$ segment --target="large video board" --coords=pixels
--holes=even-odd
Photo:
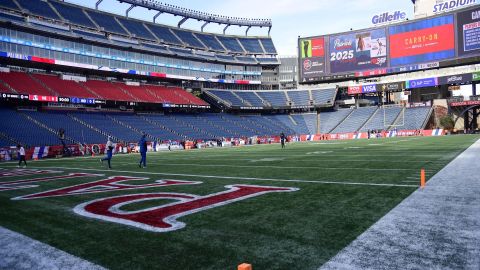
[[[462,62],[474,61],[473,57],[480,57],[480,6],[475,7],[443,15],[364,30],[323,36],[299,39],[300,82],[303,83],[379,75],[412,71],[452,65],[452,60],[459,58],[471,58]]]
[[[329,50],[330,73],[337,73],[357,71],[368,69],[387,67],[387,42],[385,29],[374,30],[352,33],[330,37]]]

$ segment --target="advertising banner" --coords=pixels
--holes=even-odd
[[[375,84],[370,84],[372,85],[366,85],[362,86],[362,93],[372,93],[377,91],[376,86]]]
[[[439,77],[438,80],[438,84],[440,85],[457,84],[461,84],[469,82],[473,81],[472,80],[472,74],[470,73],[468,74],[462,74],[447,76]]]
[[[426,78],[422,79],[419,79],[406,81],[406,87],[407,89],[411,89],[420,88],[437,86],[438,84],[438,78]]]
[[[360,94],[362,93],[362,86],[352,86],[348,87],[348,91],[347,89],[349,95]]]
[[[77,104],[95,104],[95,99],[89,98],[85,98],[71,97],[70,99],[70,103]]]
[[[337,73],[359,71],[369,69],[379,69],[387,67],[387,47],[386,30],[383,28],[380,29],[351,33],[330,37],[329,58],[331,73]]]
[[[314,78],[317,78],[325,73],[325,41],[323,37],[318,38],[307,39],[301,40],[299,45],[300,51],[299,55],[301,55],[300,61],[301,69],[301,80],[306,80]]]
[[[480,72],[475,72],[473,73],[472,74],[472,80],[475,81],[479,81],[480,79]]]
[[[390,60],[391,66],[407,65],[451,58],[455,58],[455,42],[454,19],[453,15],[444,16],[411,23],[398,25],[389,27],[389,36]]]
[[[395,82],[393,83],[377,84],[377,91],[380,92],[399,92],[403,91],[404,88],[405,90],[405,82]]]
[[[477,54],[480,49],[480,7],[472,10],[457,13],[457,20],[458,52],[458,56],[463,56],[473,54]]]

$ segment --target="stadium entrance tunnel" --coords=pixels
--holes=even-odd
[[[454,125],[455,127],[459,119],[463,117],[464,121],[464,129],[474,131],[472,130],[477,130],[478,127],[478,123],[480,119],[479,117],[480,115],[480,105],[474,105],[468,107],[458,114],[454,121]]]

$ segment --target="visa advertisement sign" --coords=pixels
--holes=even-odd
[[[376,85],[374,84],[370,85],[366,85],[362,86],[362,93],[372,93],[376,92],[377,88],[376,90]]]
[[[373,93],[377,91],[377,86],[374,84],[370,84],[372,85],[366,85],[352,86],[348,87],[348,91],[347,89],[349,95],[361,94],[368,93]]]
[[[428,87],[433,87],[438,85],[438,78],[434,77],[436,78],[426,78],[422,79],[410,80],[406,81],[406,88],[409,89],[421,88]]]

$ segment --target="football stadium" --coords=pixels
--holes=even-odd
[[[235,10],[231,1],[222,1],[231,9],[213,13],[192,1],[120,0],[0,0],[0,269],[437,269],[480,269],[480,131],[480,95],[475,87],[480,80],[480,5],[474,0],[400,0],[407,11],[379,0],[345,1],[372,11],[369,19],[345,16],[354,25],[332,25],[328,8],[344,9],[343,1],[306,1],[319,11],[314,17],[302,19],[319,26],[309,33],[289,18],[288,11],[295,12],[294,1],[267,1],[274,12],[282,4],[288,13],[257,18],[247,5]],[[285,21],[293,27],[294,37],[289,37]],[[382,11],[374,6],[378,4],[391,9]],[[290,43],[294,51],[283,50]]]

